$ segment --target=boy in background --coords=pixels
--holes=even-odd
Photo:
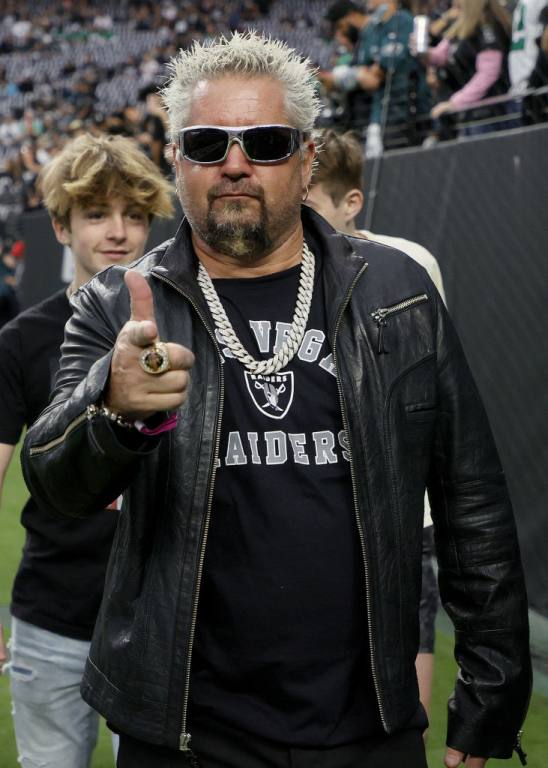
[[[21,521],[26,533],[22,559],[14,582],[11,605],[12,623],[10,670],[14,725],[21,768],[88,768],[97,739],[99,716],[80,698],[80,683],[101,598],[106,566],[117,521],[116,503],[86,520],[55,517],[42,510],[31,497],[23,507]],[[41,175],[41,189],[57,240],[72,249],[75,269],[71,285],[17,316],[0,331],[0,496],[5,475],[23,429],[31,424],[47,405],[58,365],[65,324],[71,314],[69,296],[98,272],[114,264],[129,264],[143,255],[153,216],[168,217],[173,214],[171,187],[151,160],[128,138],[83,135],[73,140],[45,167]],[[0,631],[0,669],[8,657]]]

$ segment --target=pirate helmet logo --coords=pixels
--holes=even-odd
[[[245,376],[247,388],[255,405],[264,415],[274,419],[282,419],[287,413],[292,403],[294,391],[294,383],[293,372],[281,372],[269,375],[255,374],[245,371]]]

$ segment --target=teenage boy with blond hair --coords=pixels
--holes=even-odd
[[[63,519],[41,509],[32,497],[23,508],[22,524],[27,531],[22,559],[14,582],[11,607],[12,626],[10,671],[14,722],[19,759],[23,768],[88,768],[97,739],[98,715],[81,698],[79,688],[103,587],[107,562],[117,519],[115,504],[84,521]],[[65,324],[71,315],[69,296],[98,272],[113,264],[127,264],[142,256],[153,216],[168,217],[173,211],[170,185],[134,143],[127,138],[83,135],[68,144],[43,170],[41,181],[42,194],[58,241],[72,250],[76,267],[72,284],[21,314],[1,330],[0,339],[0,494],[8,465],[24,427],[30,425],[47,405],[59,359]],[[0,667],[7,656],[0,633]]]

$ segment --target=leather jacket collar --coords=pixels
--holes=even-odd
[[[339,310],[350,287],[365,263],[363,257],[357,255],[352,244],[352,239],[336,231],[327,221],[308,206],[302,205],[301,212],[305,238],[313,252],[320,255],[323,260],[324,288],[329,299],[327,303],[327,319],[330,337],[332,339]],[[167,247],[159,263],[151,271],[176,286],[191,302],[203,316],[210,317],[207,305],[196,281],[196,274],[198,262],[192,243],[190,223],[186,217],[182,221],[175,236]]]

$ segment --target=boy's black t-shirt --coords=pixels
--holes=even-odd
[[[306,334],[297,355],[278,375],[251,375],[231,354],[217,335],[224,358],[225,395],[219,457],[205,558],[192,663],[190,722],[205,725],[218,721],[278,742],[304,747],[326,747],[351,742],[381,731],[369,660],[363,561],[354,509],[349,461],[330,342],[327,337],[321,279],[317,268],[314,293]],[[282,342],[292,320],[300,274],[300,266],[262,278],[214,280],[214,284],[240,341],[256,359],[270,358]]]
[[[91,637],[102,595],[105,572],[117,518],[116,510],[102,510],[85,519],[74,519],[53,515],[43,510],[30,498],[23,508],[21,520],[26,532],[22,558],[13,586],[11,612],[16,617],[41,628],[71,638],[88,641]],[[64,289],[34,307],[20,314],[1,330],[0,338],[0,442],[16,446],[24,427],[31,425],[49,402],[53,380],[59,365],[60,349],[64,336],[64,327],[72,312]]]

